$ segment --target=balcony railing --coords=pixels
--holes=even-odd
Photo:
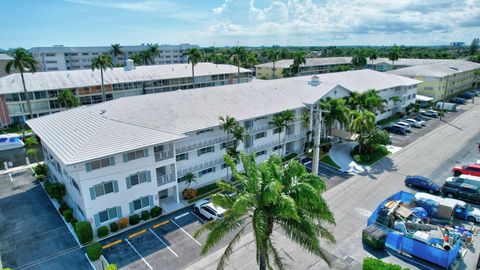
[[[175,173],[169,173],[171,174],[161,175],[157,175],[157,186],[166,185],[164,184],[170,183],[176,181],[175,177]]]
[[[202,141],[195,143],[182,147],[176,148],[176,154],[178,154],[190,151],[198,148],[202,148],[227,141],[227,136],[221,136],[223,137],[218,137],[207,140]],[[231,135],[230,138],[231,140]]]
[[[173,150],[168,151],[156,152],[154,153],[155,157],[155,160],[156,162],[168,159],[173,158],[174,154]]]
[[[285,137],[285,142],[287,142],[298,139],[305,136],[305,133],[298,132],[293,134],[287,135]]]
[[[178,176],[181,177],[190,172],[194,172],[199,171],[215,166],[225,163],[223,158],[219,158],[217,159],[205,162],[201,164],[190,167],[182,170],[178,172]]]
[[[247,148],[245,150],[246,153],[249,154],[255,153],[266,149],[271,148],[280,144],[279,143],[278,141],[274,141],[266,144],[265,144],[253,147]]]
[[[253,127],[246,129],[246,133],[249,134],[253,134],[261,132],[274,128],[274,126],[269,124],[268,125],[264,125],[257,127]]]

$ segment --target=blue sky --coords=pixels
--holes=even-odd
[[[3,21],[0,25],[0,48],[47,46],[60,44],[70,46],[107,45],[114,43],[129,45],[145,43],[173,44],[184,43],[198,44],[204,46],[243,45],[247,46],[296,45],[391,45],[395,43],[407,45],[430,45],[447,44],[452,41],[464,41],[468,43],[475,37],[480,37],[480,0],[291,0],[84,0],[0,0],[0,12]]]

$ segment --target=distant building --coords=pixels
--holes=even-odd
[[[9,55],[5,54],[0,54],[0,77],[7,75],[5,69],[7,62],[13,59],[14,58]]]
[[[59,91],[70,90],[79,98],[81,105],[88,105],[102,102],[100,70],[88,70],[58,71],[28,73],[24,74],[27,89],[29,93],[34,117],[46,115],[64,110],[61,104],[56,102]],[[104,81],[107,100],[116,99],[121,97],[179,90],[193,89],[191,64],[175,64],[140,66],[136,67],[131,64],[124,68],[107,69],[104,73]],[[20,74],[15,73],[0,78],[0,125],[6,125],[12,123],[22,123],[29,118],[29,114]],[[237,67],[230,65],[218,65],[210,63],[200,63],[195,66],[195,88],[232,84],[237,83]],[[240,68],[240,82],[248,82],[253,74],[250,70]]]
[[[383,72],[395,69],[400,69],[408,67],[416,66],[421,65],[426,65],[445,62],[451,60],[439,59],[430,59],[408,58],[400,58],[393,63],[392,61],[387,58],[379,58],[372,61],[367,58],[367,68]]]
[[[452,47],[461,47],[465,46],[465,43],[463,42],[451,42],[450,45]]]
[[[414,66],[388,71],[388,73],[400,75],[424,81],[416,87],[418,94],[430,97],[435,100],[439,100],[445,97],[448,97],[462,91],[467,90],[472,88],[476,80],[474,73],[474,71],[480,69],[480,64],[462,60],[444,60],[439,62],[428,64]]]
[[[78,70],[81,69],[91,69],[91,59],[103,54],[109,54],[112,46],[78,47],[66,47],[59,45],[60,46],[46,47],[34,47],[29,50],[33,55],[39,64],[38,71]],[[187,63],[188,58],[184,56],[185,49],[196,47],[199,45],[181,44],[179,45],[159,45],[159,49],[162,51],[160,57],[155,58],[155,64],[168,64]],[[123,55],[116,59],[112,56],[114,63],[124,64],[126,60],[134,54],[148,49],[147,45],[142,44],[138,46],[122,46]]]

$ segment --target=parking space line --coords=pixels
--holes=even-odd
[[[148,229],[158,240],[162,242],[162,244],[178,258],[179,256],[164,242],[153,230],[149,229]]]
[[[183,217],[188,215],[190,213],[187,212],[185,213],[175,217],[174,219],[176,220]]]
[[[137,236],[142,234],[146,232],[146,229],[144,229],[140,231],[130,235],[127,237],[130,239]]]
[[[120,239],[120,240],[115,241],[103,246],[102,245],[102,249],[105,249],[113,246],[118,244],[122,242],[123,240]]]
[[[170,221],[174,224],[181,230],[186,234],[194,241],[199,245],[201,246],[203,245],[199,242],[192,236],[181,227],[176,223],[172,220]]]
[[[13,178],[11,174],[12,173],[8,173],[9,177],[10,177],[10,181],[13,182]]]
[[[193,212],[189,212],[192,214],[197,218],[199,219],[199,221],[203,222],[203,219]]]
[[[153,269],[151,266],[145,259],[135,248],[128,240],[129,239],[125,239],[125,240],[132,248],[137,254],[144,262],[150,269],[150,270],[154,270]]]
[[[164,225],[169,223],[169,220],[165,220],[165,221],[159,223],[152,226],[152,228],[157,228]]]

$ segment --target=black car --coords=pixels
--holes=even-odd
[[[404,128],[396,126],[388,126],[390,127],[386,127],[385,130],[389,132],[401,135],[407,135],[407,133]]]
[[[444,195],[451,198],[455,197],[460,199],[462,200],[466,200],[471,201],[475,203],[480,203],[480,191],[479,187],[468,184],[462,183],[464,184],[460,184],[453,182],[444,182],[446,183],[442,186],[441,191]]]
[[[466,100],[462,98],[458,97],[454,97],[456,98],[452,98],[449,102],[457,104],[465,104],[466,102]]]

